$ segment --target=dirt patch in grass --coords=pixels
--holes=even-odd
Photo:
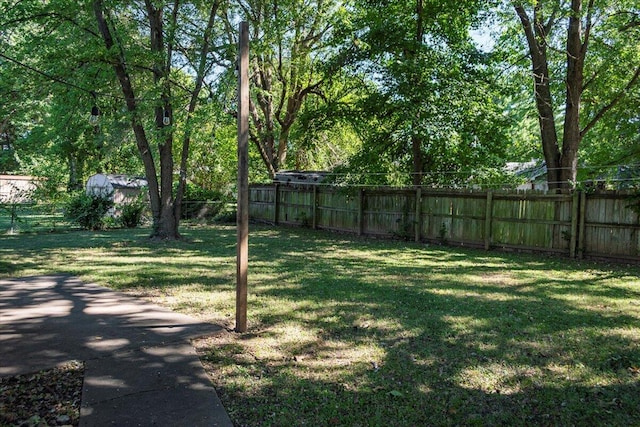
[[[84,366],[81,362],[72,361],[58,367],[29,374],[0,378],[0,426],[77,426],[79,422]]]

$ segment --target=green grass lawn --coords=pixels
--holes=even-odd
[[[448,248],[391,241],[366,241],[353,237],[308,230],[252,226],[250,238],[249,305],[249,333],[233,334],[235,302],[235,228],[231,227],[184,227],[185,241],[160,243],[147,240],[148,230],[35,234],[0,237],[0,277],[66,272],[94,282],[149,299],[164,306],[226,326],[230,332],[194,342],[234,423],[240,426],[300,426],[551,425],[595,425],[640,426],[640,267],[600,264],[549,257]]]

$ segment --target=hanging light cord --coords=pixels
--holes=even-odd
[[[37,69],[31,66],[19,61],[4,54],[0,53],[0,57],[14,63],[19,66],[29,70],[46,78],[57,83],[80,90],[89,94],[95,95],[95,92],[85,88],[72,83],[66,81]]]

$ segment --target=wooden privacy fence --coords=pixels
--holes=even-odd
[[[445,191],[429,189],[389,189],[337,188],[317,186],[298,187],[275,185],[255,185],[250,187],[250,218],[254,220],[355,233],[362,235],[411,239],[416,241],[439,242],[475,247],[525,250],[567,254],[571,257],[594,257],[640,261],[640,221],[638,209],[630,208],[632,204],[638,205],[638,198],[615,192],[588,194],[580,191],[559,194],[517,193],[482,191]]]

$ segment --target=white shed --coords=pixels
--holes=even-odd
[[[100,195],[104,196],[111,195],[114,203],[116,205],[130,202],[134,200],[145,191],[148,184],[146,178],[117,174],[97,174],[92,176],[87,180],[86,189],[86,194],[91,195]]]

